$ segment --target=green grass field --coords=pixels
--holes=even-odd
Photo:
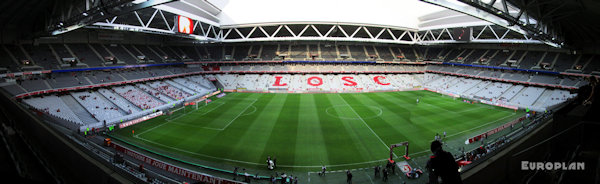
[[[192,162],[217,166],[225,164],[253,168],[265,168],[266,156],[276,156],[278,168],[284,168],[297,171],[318,171],[322,164],[334,169],[360,168],[378,164],[389,157],[389,145],[405,141],[410,141],[410,155],[414,157],[429,155],[429,144],[437,132],[441,135],[446,130],[448,142],[462,143],[466,138],[502,124],[521,116],[522,112],[481,104],[470,104],[428,91],[408,91],[400,92],[342,94],[282,94],[232,93],[207,105],[201,104],[199,108],[193,111],[187,110],[187,114],[175,117],[163,116],[116,131],[113,136],[144,148],[176,158]],[[404,155],[404,147],[394,152],[399,156]],[[415,103],[417,98],[421,100],[420,104]],[[131,130],[136,130],[133,136]]]

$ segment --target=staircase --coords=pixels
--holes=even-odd
[[[120,110],[118,110],[121,114],[122,115],[126,115],[128,114],[124,109],[120,107],[112,101],[105,97],[102,93],[98,92],[92,92],[95,93],[97,97],[98,95],[98,98],[102,98],[102,100],[103,100],[113,105],[113,106],[118,108]],[[134,107],[136,106],[134,105],[133,105]]]
[[[524,92],[522,91],[524,91],[529,87],[524,87],[520,90],[518,91],[520,92],[518,92],[512,97],[507,101],[511,102],[521,94]]]
[[[532,106],[545,108],[546,100],[547,99],[551,96],[554,91],[550,89],[545,89],[544,91],[534,102]]]
[[[94,123],[99,122],[98,120],[91,116],[91,114],[78,102],[70,95],[64,95],[59,97],[74,113],[81,120],[86,124]]]

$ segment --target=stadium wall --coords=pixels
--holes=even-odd
[[[36,154],[38,159],[49,169],[50,173],[63,183],[130,183],[134,181],[142,182],[132,176],[128,176],[105,165],[94,158],[80,146],[70,141],[67,137],[68,133],[60,132],[58,127],[53,127],[37,118],[29,111],[23,108],[12,99],[8,98],[8,94],[1,92],[3,94],[0,98],[0,102],[3,104],[0,108],[4,110],[6,117],[13,121],[6,123],[18,131],[15,131],[19,134]]]

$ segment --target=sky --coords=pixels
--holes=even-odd
[[[219,15],[221,25],[232,25],[258,23],[297,22],[326,22],[361,23],[412,28],[417,29],[419,22],[417,18],[424,15],[443,10],[443,8],[416,0],[207,0],[223,10]]]

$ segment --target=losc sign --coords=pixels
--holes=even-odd
[[[357,78],[356,80],[354,76],[343,76],[340,78],[335,78],[341,80],[340,82],[345,86],[350,86],[348,87],[356,86],[359,84],[359,80]],[[318,76],[309,76],[306,81],[308,85],[318,87],[318,86],[322,86],[324,83],[324,79]],[[282,76],[275,76],[275,80],[271,85],[271,86],[276,87],[283,87],[288,86],[288,83],[284,81],[289,81],[289,79],[284,79],[284,77]],[[374,76],[373,78],[372,76],[372,81],[378,85],[385,86],[391,85],[391,83],[389,82],[385,82],[390,79],[388,79],[387,80],[385,76]]]
[[[177,18],[178,32],[182,33],[191,34],[193,33],[193,22],[190,18],[179,15]]]

